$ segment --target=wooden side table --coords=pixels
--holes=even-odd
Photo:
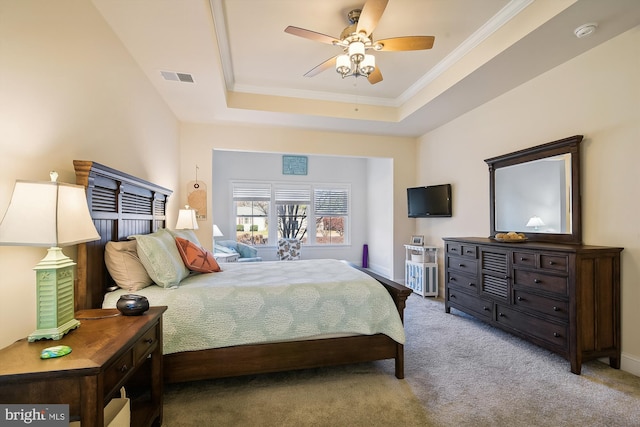
[[[131,426],[160,426],[162,422],[163,388],[162,365],[162,315],[167,307],[152,307],[141,316],[122,316],[116,309],[100,310],[85,310],[76,312],[76,317],[81,323],[80,327],[70,332],[59,341],[43,340],[30,343],[22,339],[0,351],[0,402],[10,404],[69,404],[70,421],[80,420],[83,426],[103,427],[104,423],[104,407],[118,392],[122,386],[145,390],[137,396],[131,396]],[[57,345],[66,345],[72,348],[72,352],[64,357],[40,360],[41,349]]]

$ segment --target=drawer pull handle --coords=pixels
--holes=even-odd
[[[467,250],[466,253],[471,254],[474,252],[470,250]]]
[[[456,297],[456,295],[454,294],[450,294],[450,299],[455,299]]]
[[[460,267],[464,267],[466,266],[462,263],[459,263],[458,266]]]
[[[541,280],[539,279],[534,279],[533,282],[537,284],[541,283]]]
[[[520,261],[525,261],[528,259],[524,257],[522,257],[521,256]]]
[[[525,299],[520,296],[518,296],[517,299],[519,301],[525,301],[523,300]]]
[[[453,282],[457,281],[456,277],[450,277],[450,281],[454,281]]]
[[[557,264],[553,261],[549,261],[549,265],[554,265]]]
[[[121,366],[119,370],[123,373],[128,371],[129,369],[129,367],[125,364]]]
[[[506,317],[506,315],[504,313],[500,312],[499,315],[499,317]]]
[[[490,308],[486,306],[483,306],[483,310],[486,311],[490,311]]]
[[[457,248],[451,248],[449,249],[453,252],[457,252]]]
[[[151,344],[155,341],[151,338],[148,338],[143,341],[148,344]]]
[[[474,286],[476,285],[472,282],[469,282],[468,285],[469,286],[473,287]]]
[[[553,311],[560,311],[560,308],[556,306],[553,306]]]
[[[559,333],[555,332],[554,331],[553,336],[557,338],[561,336]]]

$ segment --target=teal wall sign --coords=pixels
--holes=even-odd
[[[283,155],[283,175],[307,175],[308,165],[308,158],[305,156]]]

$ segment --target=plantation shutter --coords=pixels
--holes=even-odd
[[[270,201],[271,197],[271,187],[269,184],[249,183],[233,183],[233,201]]]
[[[309,187],[277,187],[275,190],[275,200],[277,204],[289,204],[306,205],[310,204],[311,200],[311,191]]]
[[[314,189],[314,211],[316,216],[344,216],[348,215],[349,207],[349,194],[348,189],[333,188],[331,189]]]

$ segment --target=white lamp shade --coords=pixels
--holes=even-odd
[[[99,239],[100,237],[93,223],[88,207],[84,187],[67,183],[22,181],[18,180],[15,185],[9,206],[0,226],[0,245],[9,245],[55,247],[62,247]]]
[[[348,55],[345,54],[337,56],[336,61],[336,71],[341,74],[345,75],[349,73],[351,69],[351,61]]]
[[[222,237],[223,235],[223,234],[217,225],[214,224],[213,227],[213,236],[216,237]]]
[[[528,227],[536,227],[543,226],[545,225],[541,218],[537,216],[534,216],[530,218],[526,225]]]
[[[350,58],[354,63],[358,64],[364,59],[365,53],[365,47],[364,43],[357,41],[350,43],[348,49],[348,53]]]
[[[367,76],[373,72],[375,68],[375,57],[372,55],[366,54],[368,55],[365,55],[364,59],[360,64],[360,69],[361,73]]]
[[[177,221],[175,229],[189,229],[196,230],[199,228],[198,225],[195,210],[191,209],[186,205],[185,209],[180,209],[179,212]]]

